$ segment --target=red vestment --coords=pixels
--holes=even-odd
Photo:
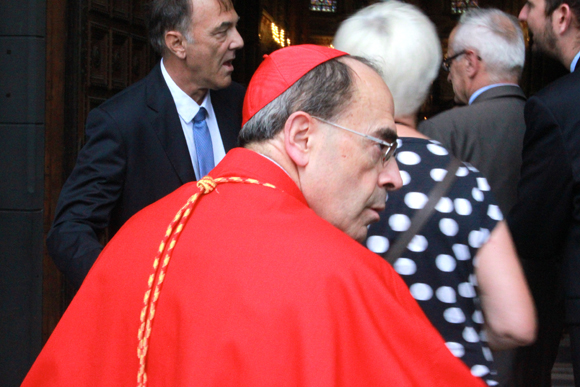
[[[285,172],[269,160],[249,150],[235,148],[211,173],[212,177],[242,177],[272,184],[275,188],[257,184],[228,183],[218,184],[214,191],[200,197],[175,246],[158,299],[148,348],[147,373],[149,386],[426,386],[484,386],[483,380],[472,376],[468,368],[447,349],[442,338],[425,317],[404,283],[385,261],[319,217],[310,209],[298,188]],[[178,211],[198,189],[195,183],[190,183],[141,211],[129,220],[105,248],[24,381],[23,386],[137,386],[140,317],[159,244]]]

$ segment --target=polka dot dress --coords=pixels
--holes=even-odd
[[[395,269],[407,284],[412,294],[433,324],[442,334],[450,351],[466,363],[473,375],[480,377],[491,386],[497,385],[493,358],[483,331],[483,317],[477,291],[477,283],[474,273],[474,258],[478,250],[487,240],[498,221],[502,220],[502,214],[492,196],[486,179],[471,165],[465,164],[456,171],[457,178],[445,196],[439,200],[434,213],[424,227],[411,241],[402,255],[394,264]],[[418,138],[403,138],[399,140],[399,149],[396,157],[404,184],[400,190],[390,193],[380,222],[370,226],[367,247],[378,254],[385,253],[401,234],[409,228],[413,215],[427,203],[429,193],[436,183],[444,178],[447,166],[451,159],[448,151],[437,142]]]

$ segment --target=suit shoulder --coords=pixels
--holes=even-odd
[[[462,106],[460,107],[456,107],[440,113],[424,121],[419,124],[419,130],[424,133],[428,134],[428,132],[423,132],[423,129],[427,130],[450,131],[452,128],[470,120],[470,111],[468,106]]]
[[[580,69],[578,72],[570,73],[556,80],[545,87],[532,96],[531,98],[536,98],[543,99],[547,101],[563,99],[571,100],[575,96],[580,95]]]

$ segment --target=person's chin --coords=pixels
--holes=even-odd
[[[215,90],[217,90],[226,88],[231,85],[232,81],[231,75],[226,76],[222,77],[218,80],[217,79],[215,83],[214,81],[214,86],[210,89]]]

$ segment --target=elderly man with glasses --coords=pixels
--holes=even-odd
[[[518,83],[525,62],[525,48],[523,34],[516,18],[495,9],[472,9],[463,15],[449,37],[447,56],[442,65],[443,69],[448,72],[448,79],[452,84],[456,102],[465,106],[444,112],[419,124],[419,130],[428,136],[439,141],[457,157],[474,165],[488,180],[503,213],[507,214],[516,201],[516,189],[521,163],[521,154],[525,125],[523,113],[526,98]]]
[[[397,138],[391,94],[379,75],[367,63],[330,48],[307,45],[284,48],[266,57],[249,84],[244,104],[241,148],[232,150],[207,178],[186,185],[132,217],[105,248],[22,386],[127,386],[329,386],[485,386],[459,359],[455,358],[411,296],[402,280],[387,263],[357,242],[365,239],[368,224],[378,221],[388,191],[403,185],[394,154]]]

